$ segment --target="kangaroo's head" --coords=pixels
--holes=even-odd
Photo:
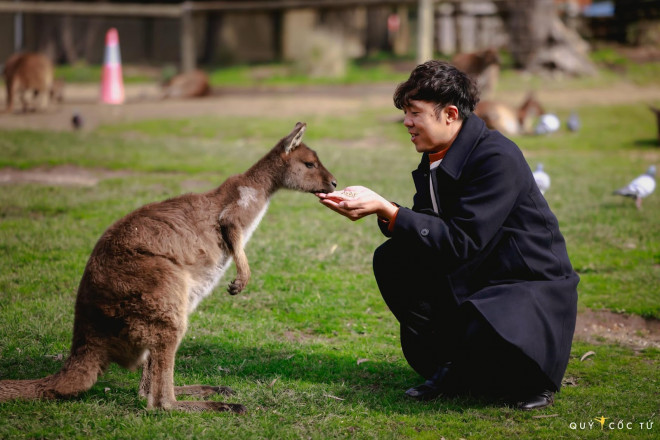
[[[333,175],[324,167],[315,151],[307,147],[302,141],[306,127],[305,123],[298,122],[290,134],[281,140],[274,149],[284,163],[282,179],[282,184],[284,188],[305,192],[318,193],[327,193],[335,190],[337,183]]]

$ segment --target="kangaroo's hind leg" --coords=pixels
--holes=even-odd
[[[157,408],[182,410],[187,411],[229,411],[237,413],[243,413],[247,410],[243,405],[237,404],[231,404],[215,401],[177,401],[175,397],[175,388],[173,384],[174,358],[176,350],[176,343],[155,347],[151,350],[148,362],[144,366],[150,370],[147,374],[150,379],[150,390],[147,396],[147,409]],[[183,389],[187,391],[193,388],[184,387]],[[202,389],[205,387],[198,386]]]
[[[14,81],[5,79],[6,95],[6,112],[11,113],[13,109],[14,98],[15,96],[15,91],[13,86],[13,82]]]
[[[231,388],[224,386],[198,385],[189,385],[185,386],[174,386],[174,392],[175,396],[180,396],[207,397],[216,394],[231,395],[235,393]],[[141,397],[147,398],[150,392],[151,382],[151,358],[148,351],[145,353],[146,358],[143,364],[142,373],[142,377],[140,382],[139,393]]]
[[[144,359],[142,363],[142,374],[139,386],[139,396],[142,397],[147,398],[151,390],[151,377],[150,356],[149,349],[144,354]]]

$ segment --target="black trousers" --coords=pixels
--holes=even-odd
[[[503,339],[469,301],[458,306],[442,275],[443,269],[437,259],[425,249],[413,247],[396,239],[390,239],[375,250],[373,264],[374,274],[384,300],[400,324],[401,345],[404,356],[412,368],[427,380],[442,366],[451,362],[451,386],[457,393],[467,392],[505,398],[516,398],[534,394],[547,389],[555,391],[555,387],[537,364],[516,347]]]

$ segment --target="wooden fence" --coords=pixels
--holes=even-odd
[[[456,50],[457,29],[461,31],[462,40],[469,40],[475,29],[475,13],[470,11],[470,5],[493,3],[482,0],[304,0],[254,1],[238,1],[199,2],[189,1],[176,4],[99,3],[65,2],[0,1],[0,13],[53,14],[68,16],[76,15],[91,16],[153,17],[180,19],[180,58],[182,71],[194,70],[196,63],[196,49],[193,20],[194,15],[216,12],[239,12],[302,9],[331,9],[363,7],[417,5],[418,17],[417,46],[417,60],[421,61],[432,58],[434,43],[434,29],[439,26],[438,40],[441,52],[450,53]],[[434,20],[436,9],[440,12],[438,23]],[[462,49],[473,46],[464,41]],[[459,25],[455,25],[455,20],[459,20]]]

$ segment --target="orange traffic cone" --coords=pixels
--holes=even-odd
[[[125,98],[120,53],[118,31],[114,28],[110,28],[106,34],[104,61],[104,65],[102,73],[101,96],[101,102],[109,104],[122,104]]]

